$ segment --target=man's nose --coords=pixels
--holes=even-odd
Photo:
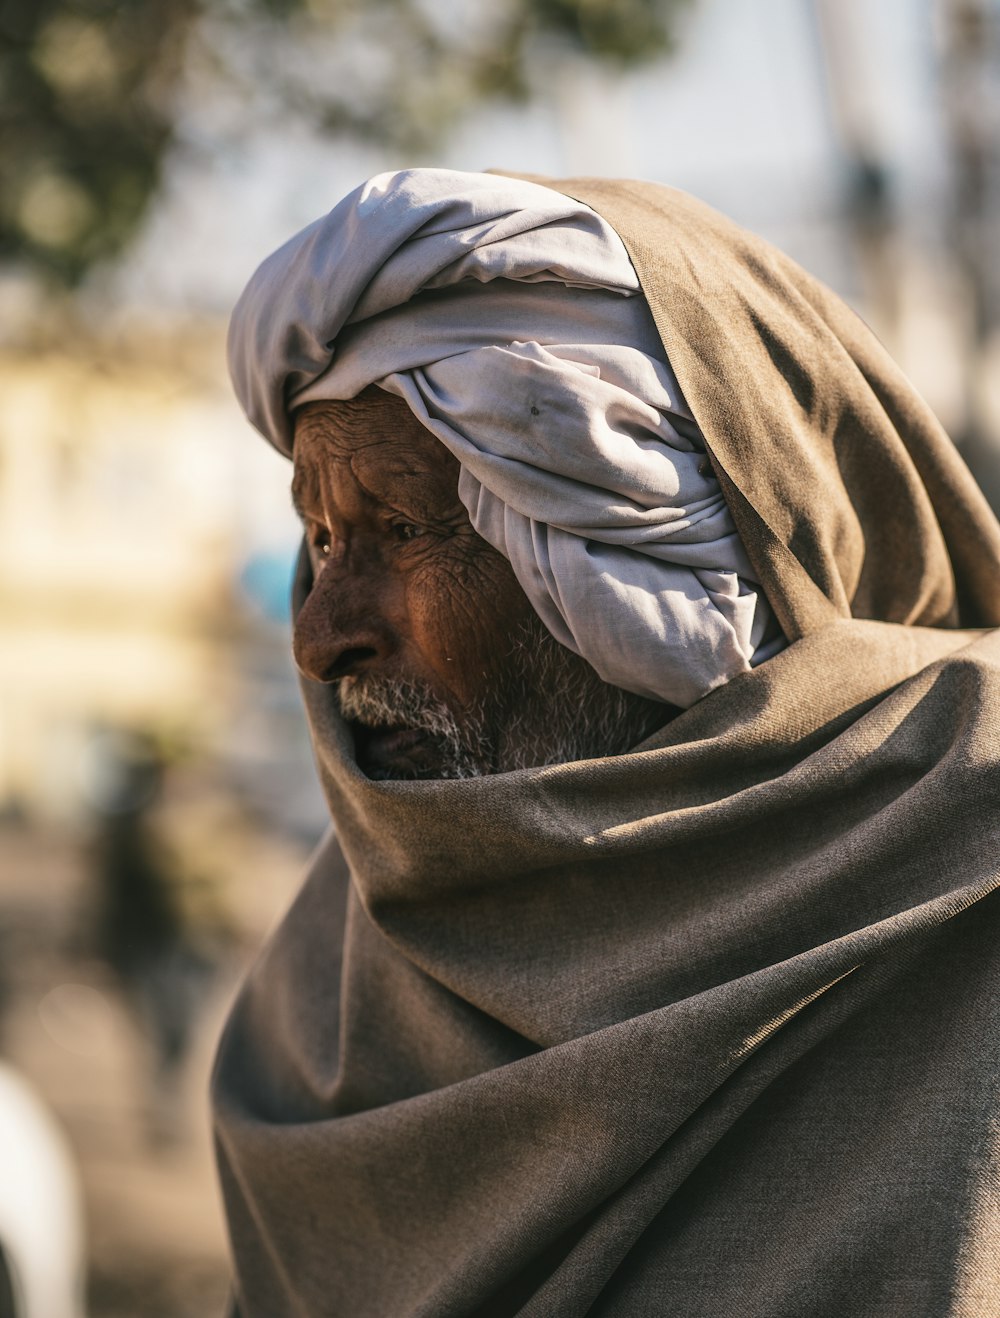
[[[303,675],[315,681],[327,683],[377,667],[395,651],[395,644],[391,628],[381,615],[381,593],[376,583],[337,569],[332,563],[320,571],[296,618],[293,639],[293,652],[296,665]]]

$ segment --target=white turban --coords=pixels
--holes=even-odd
[[[682,398],[624,246],[614,230],[590,208],[536,183],[483,174],[420,168],[374,177],[273,254],[255,273],[234,311],[229,340],[230,367],[237,394],[251,422],[283,452],[291,452],[291,412],[308,401],[352,398],[371,383],[400,396],[461,463],[459,495],[477,532],[507,558],[536,612],[556,639],[588,661],[606,682],[685,708],[783,645],[734,526],[693,417]]]

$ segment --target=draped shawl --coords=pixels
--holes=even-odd
[[[553,185],[593,206],[621,235],[755,571],[792,643],[773,659],[717,688],[628,755],[462,781],[370,782],[358,770],[326,686],[303,683],[319,768],[336,827],[315,855],[304,886],[243,987],[220,1047],[214,1089],[219,1166],[232,1239],[237,1303],[243,1317],[544,1318],[747,1315],[756,1318],[983,1318],[1000,1311],[995,1004],[1000,856],[1000,529],[940,427],[869,331],[834,296],[774,249],[683,194],[648,184],[574,180]]]

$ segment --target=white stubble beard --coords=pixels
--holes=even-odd
[[[433,777],[455,779],[614,755],[626,752],[672,716],[672,708],[604,683],[586,662],[560,645],[534,615],[523,624],[515,638],[500,681],[460,715],[428,686],[372,673],[343,678],[337,685],[337,702],[344,718],[375,727],[400,726],[422,730],[433,742],[437,759]]]

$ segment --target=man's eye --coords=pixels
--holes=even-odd
[[[396,521],[391,524],[391,529],[396,539],[400,541],[409,541],[423,534],[424,528],[411,522],[405,521]]]
[[[312,533],[310,537],[311,542],[315,551],[324,556],[329,556],[331,549],[331,540],[329,531],[323,527],[317,527]]]

